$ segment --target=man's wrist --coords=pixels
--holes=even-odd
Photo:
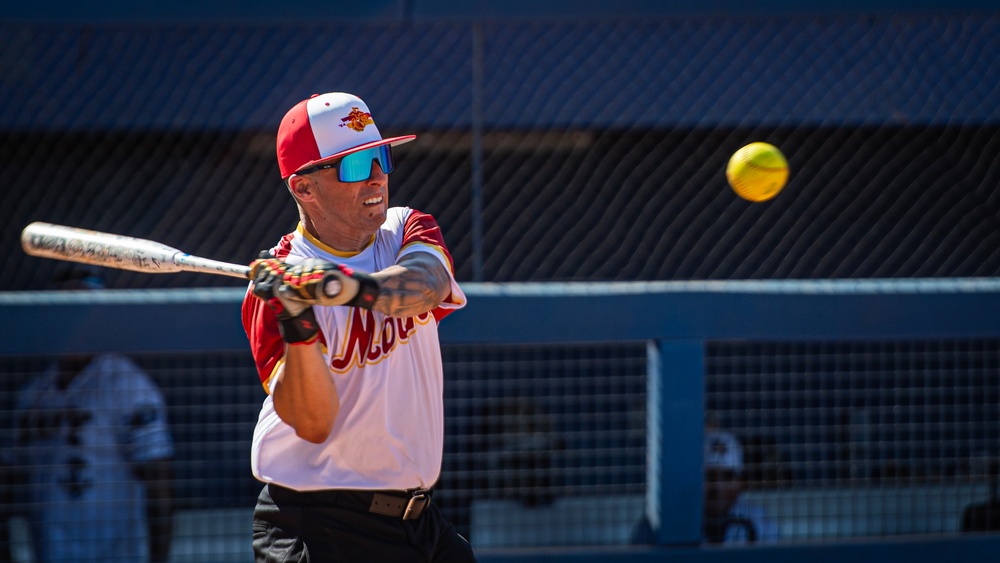
[[[350,273],[350,276],[359,282],[359,286],[358,293],[348,302],[344,305],[364,308],[369,310],[373,308],[380,292],[380,284],[374,277],[369,274],[355,271]]]
[[[279,330],[284,341],[289,344],[299,345],[300,344],[311,344],[317,341],[319,331],[314,312],[312,307],[308,307],[295,317],[279,318]]]

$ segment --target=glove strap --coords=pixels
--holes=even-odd
[[[367,309],[372,309],[379,294],[380,290],[378,281],[368,274],[355,271],[349,271],[348,275],[360,282],[360,286],[358,292],[353,299],[345,304],[346,306],[359,307]]]
[[[286,343],[295,345],[302,344],[311,344],[318,339],[318,326],[313,308],[308,306],[298,316],[292,317],[284,310],[284,306],[278,298],[272,298],[268,303],[277,313],[276,317],[279,322],[279,332]]]

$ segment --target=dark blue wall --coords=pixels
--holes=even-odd
[[[829,126],[991,124],[1000,120],[1000,18],[995,15],[958,16],[808,17],[651,18],[643,21],[439,23],[319,24],[304,29],[287,25],[80,25],[0,24],[0,130],[260,130],[272,132],[285,109],[312,93],[341,90],[361,93],[383,123],[418,129],[521,128],[620,128]]]
[[[702,15],[747,15],[952,12],[965,11],[995,11],[998,3],[988,0],[881,0],[877,1],[851,0],[832,2],[817,0],[707,0],[699,2],[643,0],[627,0],[616,2],[592,0],[473,0],[467,1],[445,0],[299,0],[284,2],[269,0],[177,0],[172,2],[113,0],[78,2],[63,0],[37,0],[33,2],[8,2],[0,6],[0,20],[67,23],[126,22],[253,22],[258,23],[295,22],[331,23],[366,20],[384,23],[412,21],[526,19],[583,19],[638,18]]]

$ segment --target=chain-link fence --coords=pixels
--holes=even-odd
[[[151,238],[197,255],[244,263],[294,228],[297,213],[276,172],[272,138],[283,111],[315,91],[347,90],[367,100],[384,134],[417,132],[419,140],[398,150],[390,203],[418,208],[439,218],[462,280],[502,281],[961,276],[994,276],[1000,268],[996,199],[1000,60],[1000,19],[992,15],[937,15],[677,19],[559,22],[280,26],[1,26],[0,172],[6,178],[0,237],[12,247],[26,222],[40,220]],[[782,147],[792,166],[791,182],[781,196],[765,204],[744,203],[726,187],[723,171],[728,157],[740,146],[760,139]],[[11,252],[0,290],[30,289],[46,284],[56,264]],[[235,282],[186,275],[159,277],[112,272],[111,287],[222,285]]]
[[[5,180],[0,240],[15,248],[21,227],[35,219],[152,239],[198,255],[245,264],[295,226],[297,212],[278,178],[273,151],[275,127],[286,109],[314,92],[348,90],[367,100],[384,135],[415,132],[419,140],[398,149],[390,202],[431,212],[442,226],[461,281],[671,280],[678,279],[996,276],[1000,270],[998,199],[1000,128],[1000,19],[994,15],[941,15],[742,18],[707,17],[609,21],[327,25],[0,26],[0,172]],[[706,407],[744,442],[751,498],[771,510],[789,539],[954,531],[964,525],[964,509],[987,501],[996,433],[996,341],[888,342],[848,344],[712,343],[706,357]],[[475,545],[504,546],[628,543],[641,512],[645,483],[644,347],[625,342],[614,346],[446,346],[449,404],[446,466],[436,499]],[[136,361],[162,386],[176,443],[178,509],[175,558],[246,559],[244,516],[256,488],[244,460],[262,392],[245,355],[203,353],[190,357],[136,355]],[[785,150],[793,173],[784,193],[764,205],[741,201],[725,186],[724,164],[735,150],[749,141],[769,141]],[[0,291],[46,288],[61,264],[13,251],[3,261]],[[112,289],[239,285],[236,280],[191,274],[162,276],[106,271]],[[13,404],[16,386],[45,372],[48,358],[3,358],[6,403]],[[885,524],[902,504],[904,512],[938,519]],[[582,509],[572,502],[595,490],[601,498]]]

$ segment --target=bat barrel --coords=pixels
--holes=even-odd
[[[22,231],[21,244],[27,255],[77,262],[146,273],[171,273],[183,271],[192,271],[248,279],[250,269],[247,265],[226,263],[190,255],[172,247],[150,240],[39,222],[28,224]]]
[[[22,247],[27,254],[35,256],[148,273],[168,273],[181,271],[181,267],[174,263],[173,257],[181,251],[165,245],[147,240],[45,223],[36,222],[28,225],[22,232],[21,239]]]

